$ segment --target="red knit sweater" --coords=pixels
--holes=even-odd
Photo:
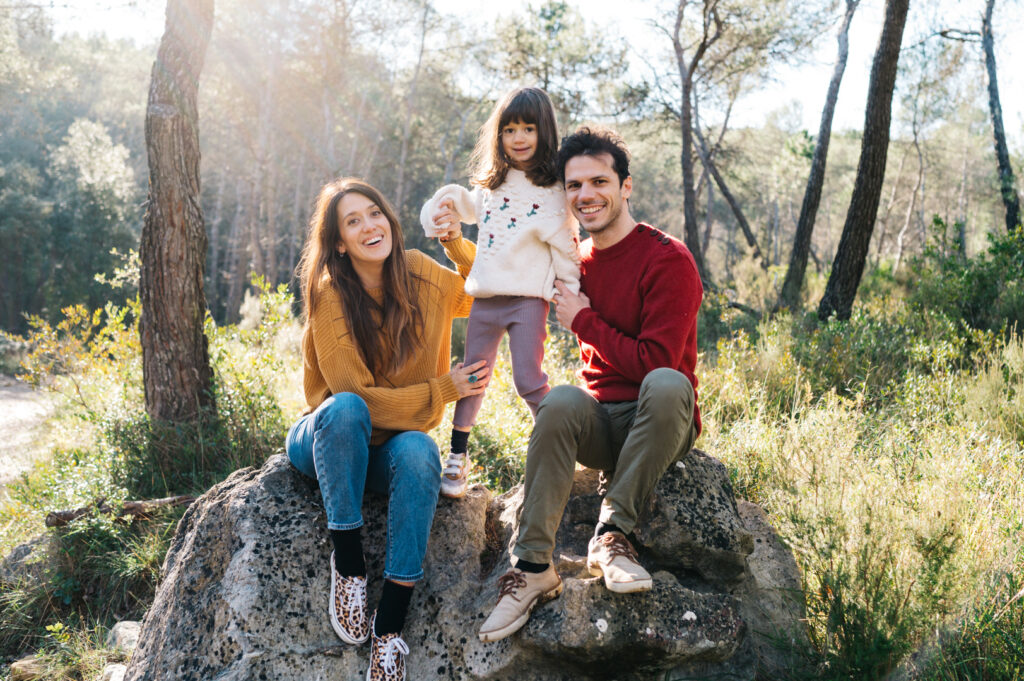
[[[638,400],[639,387],[645,376],[656,368],[666,367],[678,370],[690,380],[696,396],[697,380],[694,372],[697,358],[697,315],[704,291],[692,254],[682,242],[648,225],[641,223],[628,236],[609,248],[595,249],[591,238],[581,244],[581,290],[589,297],[591,307],[580,311],[573,320],[572,331],[577,334],[584,366],[578,373],[588,391],[601,403]],[[701,431],[700,412],[695,400],[694,420],[697,434]]]

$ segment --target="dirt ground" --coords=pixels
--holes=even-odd
[[[36,392],[27,386],[9,377],[0,375],[0,498],[5,496],[6,485],[31,466],[32,462],[45,451],[38,441],[37,435],[43,431],[45,421],[52,411],[52,406],[47,396]]]

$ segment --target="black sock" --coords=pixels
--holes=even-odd
[[[468,452],[468,441],[470,432],[453,429],[451,437],[451,452],[465,454]]]
[[[548,569],[550,563],[536,563],[528,561],[522,559],[518,559],[515,568],[516,568],[524,572],[538,574],[543,572]]]
[[[334,549],[334,558],[335,568],[341,577],[366,576],[366,569],[361,544],[360,527],[350,530],[329,530]]]
[[[610,532],[617,532],[621,534],[626,535],[621,529],[614,525],[605,523],[600,521],[596,526],[595,530],[594,537],[597,537],[605,533]]]
[[[400,633],[404,625],[414,587],[401,585],[389,580],[385,580],[383,587],[381,599],[378,606],[374,620],[374,633],[378,636],[394,633]]]

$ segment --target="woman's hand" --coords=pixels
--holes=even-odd
[[[486,365],[486,361],[482,360],[468,366],[458,362],[451,370],[450,375],[457,390],[460,399],[474,395],[482,394],[490,379],[490,369]]]
[[[441,210],[431,218],[438,231],[438,238],[443,242],[460,238],[462,236],[460,216],[455,210],[453,200],[447,199],[440,204]]]

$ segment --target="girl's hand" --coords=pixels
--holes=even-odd
[[[437,230],[437,235],[442,242],[453,240],[462,237],[460,216],[455,210],[453,200],[447,199],[440,204],[441,210],[431,218]]]
[[[490,369],[486,365],[486,361],[482,360],[465,367],[463,363],[458,363],[451,369],[450,374],[457,390],[460,399],[473,395],[482,394],[490,379]]]

